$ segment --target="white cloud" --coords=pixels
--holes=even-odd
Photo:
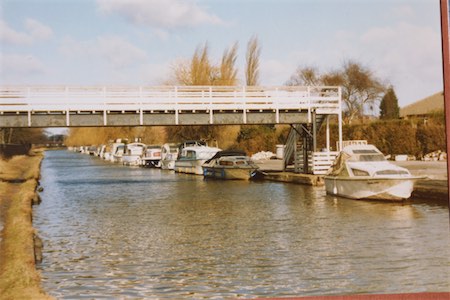
[[[16,30],[12,28],[4,21],[0,19],[0,41],[7,44],[20,45],[30,45],[34,42],[46,40],[52,37],[53,33],[51,28],[33,19],[26,19],[24,25],[26,31],[22,32]]]
[[[82,41],[76,41],[70,38],[65,38],[59,48],[60,52],[69,57],[83,60],[89,62],[94,65],[98,62],[105,63],[114,68],[124,68],[139,64],[147,60],[147,55],[145,51],[137,47],[120,37],[116,36],[101,36],[94,40]]]
[[[49,27],[33,19],[28,18],[25,22],[25,27],[33,38],[37,40],[46,40],[52,37],[53,33],[52,29]]]
[[[404,103],[414,101],[428,95],[418,95],[416,91],[428,89],[430,94],[438,90],[430,90],[433,86],[437,89],[442,86],[440,34],[429,27],[422,27],[413,25],[406,23],[399,23],[395,26],[373,28],[362,35],[360,40],[362,48],[366,51],[365,57],[373,59],[374,66],[376,66],[378,73],[391,80],[396,87],[403,87],[399,94],[399,101]]]
[[[30,44],[32,43],[32,38],[29,34],[22,32],[17,31],[11,28],[10,28],[8,24],[2,20],[0,20],[0,41],[5,43],[8,44],[17,44],[21,45]]]
[[[158,28],[169,29],[188,26],[189,27],[205,24],[224,24],[220,18],[201,7],[195,1],[189,0],[132,0],[128,1],[118,0],[97,0],[97,4],[101,12],[108,14],[116,13],[122,16],[129,21],[135,24],[142,25],[146,25]]]
[[[43,63],[39,59],[32,55],[10,54],[4,54],[0,53],[0,69],[2,73],[2,77],[10,78],[18,75],[22,76],[26,76],[45,73],[46,69]]]

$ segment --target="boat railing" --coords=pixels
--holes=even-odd
[[[355,145],[366,145],[368,144],[367,140],[345,140],[347,141],[342,141],[342,148],[339,147],[340,144],[338,140],[336,143],[336,149],[342,149],[346,147],[346,146]]]

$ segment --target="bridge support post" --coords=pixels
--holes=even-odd
[[[103,112],[103,125],[106,126],[107,126],[107,112],[105,109]]]
[[[342,121],[343,123],[342,116],[342,91],[340,86],[338,89],[339,108],[338,118],[338,122],[339,130],[338,128],[339,134],[339,149],[338,147],[337,151],[342,151],[342,147],[343,135],[342,130],[343,132],[342,125]]]
[[[210,104],[209,113],[209,123],[212,124],[213,124],[213,117],[212,100],[212,87],[209,87],[209,106]]]
[[[68,108],[66,111],[66,126],[68,126],[69,128],[70,124],[70,112]]]
[[[317,119],[316,112],[315,109],[312,113],[312,150],[313,152],[317,151]]]
[[[326,118],[326,148],[327,152],[330,152],[330,135],[329,118],[331,116],[327,115]]]

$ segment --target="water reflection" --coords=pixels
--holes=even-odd
[[[113,165],[82,155],[65,152],[47,152],[42,168],[43,202],[36,210],[35,223],[45,242],[44,262],[41,266],[46,289],[58,298],[102,297],[159,298],[210,298],[284,296],[328,294],[445,291],[449,290],[449,259],[448,212],[445,207],[411,203],[405,205],[351,200],[326,196],[323,188],[267,182],[204,181],[201,177],[147,169],[131,168]]]

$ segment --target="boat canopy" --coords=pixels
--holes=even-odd
[[[342,176],[349,176],[348,171],[345,164],[347,161],[352,162],[375,162],[386,161],[384,155],[373,145],[348,145],[340,152],[332,166],[328,174],[335,176],[341,175]]]
[[[218,158],[228,156],[247,156],[246,152],[242,150],[223,150],[225,151],[220,151],[215,154],[212,158],[205,162],[205,163],[209,163],[211,161]]]

